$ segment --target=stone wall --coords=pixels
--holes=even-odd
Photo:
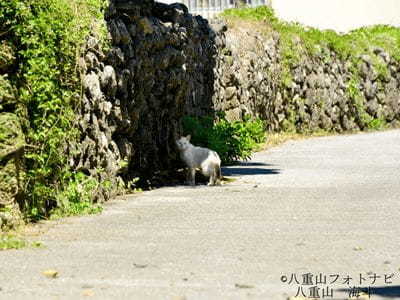
[[[92,36],[88,39],[86,52],[81,64],[84,73],[83,82],[85,93],[80,110],[79,127],[82,134],[81,144],[75,146],[79,152],[70,163],[74,168],[99,177],[103,180],[121,175],[126,181],[138,176],[145,181],[150,180],[154,182],[162,170],[171,170],[177,159],[177,154],[174,142],[181,131],[180,120],[185,113],[205,115],[213,113],[212,100],[214,84],[214,69],[217,50],[215,43],[217,36],[204,18],[191,16],[185,6],[177,4],[168,5],[146,1],[111,1],[106,16],[112,46],[107,53],[103,53],[96,38]]]
[[[203,18],[190,15],[186,7],[180,4],[167,5],[151,1],[131,1],[115,0],[110,2],[106,16],[111,42],[111,49],[103,54],[96,37],[90,37],[82,64],[85,93],[81,108],[79,122],[82,138],[77,156],[71,161],[73,167],[96,176],[101,180],[116,179],[120,175],[126,182],[137,176],[143,179],[141,183],[155,182],[175,167],[178,160],[174,140],[181,132],[181,118],[185,115],[205,116],[223,110],[230,120],[241,119],[247,114],[264,119],[270,131],[287,131],[308,132],[321,130],[338,132],[367,129],[385,123],[396,126],[400,118],[399,103],[400,65],[381,49],[375,48],[375,57],[388,72],[384,77],[375,70],[368,55],[360,57],[359,70],[360,78],[355,79],[352,70],[353,66],[331,50],[321,48],[319,53],[311,56],[304,52],[297,63],[289,67],[282,62],[281,45],[279,33],[273,33],[269,37],[255,31],[253,27],[227,27],[223,21],[217,20],[210,24]],[[110,197],[102,191],[100,197]]]
[[[219,48],[217,64],[215,71],[215,92],[213,100],[215,110],[225,110],[230,119],[240,119],[247,113],[267,121],[268,128],[273,131],[287,131],[308,132],[320,130],[337,132],[361,130],[378,127],[382,125],[396,126],[400,125],[400,63],[382,49],[374,47],[374,56],[361,55],[356,63],[341,59],[338,54],[328,48],[320,48],[317,54],[310,55],[303,51],[298,62],[288,67],[282,61],[279,32],[272,34],[268,37],[248,27],[234,27],[226,31],[226,43]],[[358,68],[354,73],[353,67]]]

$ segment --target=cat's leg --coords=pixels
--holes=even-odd
[[[216,167],[216,175],[215,184],[217,185],[221,185],[221,183],[222,177],[220,164],[217,164]]]
[[[195,185],[195,175],[196,169],[194,168],[188,168],[188,178],[189,176],[188,180],[189,184],[193,186]]]
[[[186,174],[185,178],[186,177],[185,181],[185,185],[190,185],[190,169],[189,167],[185,169],[185,176]]]
[[[215,185],[216,181],[216,170],[214,166],[210,166],[210,168],[209,173],[208,171],[210,178],[209,176],[209,181],[208,185],[211,186],[211,185]]]

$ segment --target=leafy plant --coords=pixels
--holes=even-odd
[[[44,246],[42,242],[36,241],[29,242],[18,236],[14,234],[8,233],[0,233],[0,250],[19,249],[27,247],[36,248],[43,248]]]
[[[37,219],[48,215],[49,210],[60,204],[59,198],[66,197],[73,205],[77,205],[77,198],[85,199],[86,195],[80,193],[74,190],[77,184],[91,184],[89,179],[83,180],[75,175],[70,169],[67,162],[66,148],[68,142],[72,142],[78,139],[79,135],[74,122],[75,116],[74,109],[78,106],[81,90],[80,76],[77,70],[77,59],[80,55],[85,38],[93,27],[93,20],[101,16],[101,11],[106,4],[106,0],[28,0],[24,1],[14,0],[0,1],[0,28],[4,38],[11,42],[15,50],[16,59],[19,63],[17,73],[13,79],[13,86],[18,87],[18,100],[21,105],[17,111],[23,123],[28,146],[25,152],[25,157],[27,173],[25,192],[25,213],[31,219]]]
[[[220,156],[223,163],[228,164],[240,160],[248,160],[252,154],[257,145],[265,141],[265,130],[263,122],[259,119],[253,120],[247,115],[243,121],[239,121],[229,122],[226,118],[224,114],[220,114],[216,122],[212,117],[197,118],[188,116],[183,119],[183,125],[185,134],[191,134],[192,138],[191,141],[197,146],[201,146],[209,148],[217,152]]]
[[[26,247],[28,244],[27,242],[13,235],[9,234],[0,234],[0,250],[14,249],[18,249]]]
[[[387,124],[386,121],[378,118],[379,119],[373,119],[367,124],[367,128],[373,130],[378,130],[382,129],[387,128]]]
[[[57,193],[57,206],[51,213],[53,218],[76,215],[97,213],[102,211],[101,207],[93,202],[93,195],[99,186],[99,182],[94,178],[86,175],[81,172],[78,172],[67,176],[69,183],[65,186],[67,187]],[[104,184],[106,188],[109,184],[105,182]]]

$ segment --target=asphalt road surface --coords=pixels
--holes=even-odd
[[[0,251],[0,299],[184,299],[191,300],[256,299],[275,300],[303,294],[328,299],[347,299],[350,293],[357,297],[360,287],[370,288],[371,299],[400,299],[400,130],[393,130],[379,133],[325,137],[291,142],[264,152],[257,153],[251,162],[223,169],[223,174],[237,178],[235,182],[217,187],[198,186],[193,188],[185,186],[163,188],[109,202],[101,215],[71,218],[41,226],[44,233],[31,239],[43,241],[45,248]],[[50,268],[58,272],[57,278],[48,278],[42,273]]]

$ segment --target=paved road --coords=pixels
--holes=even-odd
[[[189,300],[202,299],[285,299],[302,289],[308,296],[312,285],[303,285],[307,273],[325,275],[327,283],[318,285],[320,298],[334,287],[333,298],[342,299],[346,297],[337,290],[346,288],[346,277],[351,277],[350,286],[358,287],[361,273],[363,286],[379,287],[371,299],[400,299],[400,200],[400,130],[377,133],[349,136],[327,137],[289,142],[280,147],[256,154],[250,163],[224,169],[224,173],[239,178],[233,183],[219,187],[186,187],[164,188],[110,203],[101,215],[68,219],[48,228],[44,234],[35,238],[42,240],[47,248],[0,252],[0,299],[185,299]],[[56,269],[60,276],[55,279],[46,278],[41,272],[48,269]],[[385,284],[384,276],[393,274],[394,278],[385,278],[393,284]],[[286,283],[281,281],[282,275],[287,277]]]

